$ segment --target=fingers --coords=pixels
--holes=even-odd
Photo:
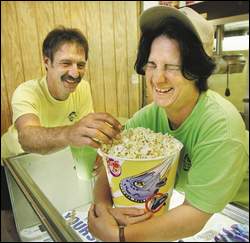
[[[129,208],[120,208],[121,211],[122,209],[123,214],[131,216],[137,216],[145,214],[145,213],[144,209],[135,208],[131,208],[127,207]]]
[[[108,123],[107,123],[105,119],[101,120],[99,114],[95,113],[93,114],[89,115],[81,120],[80,121],[78,125],[79,125],[79,131],[81,135],[87,136],[93,139],[102,143],[111,143],[113,138],[119,139],[120,138],[119,134],[121,130],[118,128]]]
[[[107,123],[102,121],[97,120],[95,121],[91,124],[91,128],[97,129],[99,131],[111,139],[115,138],[118,139],[121,137],[117,137],[120,132],[120,130],[114,127]]]
[[[144,209],[134,208],[128,207],[124,207],[122,208],[113,208],[112,210],[115,212],[120,213],[124,215],[133,216],[137,216],[145,214],[145,210]]]
[[[92,204],[88,212],[88,227],[89,231],[92,235],[96,236],[98,232],[98,230],[100,223],[95,211],[95,206]]]
[[[117,138],[119,131],[115,130],[106,123],[103,123],[99,121],[96,121],[91,124],[91,127],[88,127],[86,130],[87,134],[92,138],[93,138],[102,143],[112,143],[112,139],[115,138]]]
[[[122,126],[119,121],[109,114],[107,113],[97,112],[95,113],[90,113],[81,120],[84,120],[86,122],[90,122],[89,126],[93,125],[93,123],[94,121],[94,124],[98,124],[105,125],[105,127],[109,127],[117,131],[118,132],[120,132],[122,128]]]
[[[95,162],[96,165],[101,165],[102,163],[102,157],[98,154],[97,154]]]
[[[98,205],[94,204],[90,204],[92,205],[90,206],[88,214],[89,214],[90,218],[95,219],[93,218],[97,218],[101,216],[103,212],[104,209],[105,211],[105,207]]]
[[[70,145],[77,146],[87,145],[91,146],[95,148],[99,148],[101,145],[101,143],[107,143],[105,144],[112,143],[112,139],[104,134],[100,131],[96,129],[86,127],[82,126],[80,128],[79,124],[78,127],[74,128],[71,128],[75,131],[71,132],[71,133],[69,137],[70,143]]]
[[[120,131],[122,128],[122,127],[119,121],[109,114],[107,113],[101,112],[97,112],[96,114],[95,112],[96,119],[99,120],[104,121],[111,125],[114,129],[116,129]]]
[[[103,215],[107,213],[107,211],[106,207],[101,204],[95,204],[94,207],[94,211],[97,217],[101,217],[99,216]]]
[[[146,220],[152,217],[153,213],[151,212],[146,212],[145,214],[138,216],[130,217],[127,219],[129,224],[133,224],[141,222]]]
[[[94,219],[98,216],[97,215],[95,211],[95,206],[93,203],[90,207],[89,212],[88,210],[88,215],[89,219],[93,220]]]
[[[126,217],[127,216],[121,215],[117,215],[116,213],[112,212],[111,213],[111,214],[115,219],[118,225],[126,225],[124,226],[128,225],[129,222],[128,221]]]
[[[99,148],[100,147],[100,143],[95,141],[89,137],[85,136],[81,136],[78,134],[79,135],[75,136],[72,138],[71,139],[70,145],[76,146],[80,147],[84,145],[88,145],[95,148]]]
[[[95,206],[92,205],[89,210],[88,217],[88,224],[89,232],[96,237],[104,241],[108,242],[117,240],[118,232],[118,230],[117,223],[113,217],[107,210],[107,206],[98,204],[95,204]],[[95,216],[95,211],[96,213],[97,216]]]
[[[110,114],[106,113],[96,112],[98,113],[91,113],[84,117],[76,123],[74,125],[70,126],[66,129],[66,136],[69,141],[69,145],[78,146],[88,145],[98,149],[101,145],[101,143],[110,144],[114,138],[118,139],[120,138],[120,134],[122,127],[120,123],[114,118]]]
[[[154,214],[151,212],[145,212],[144,209],[132,208],[111,208],[110,207],[109,212],[116,220],[119,225],[123,225],[134,224],[148,219]]]
[[[99,155],[97,155],[94,167],[93,168],[93,173],[92,171],[93,176],[95,176],[99,174],[102,169],[103,164],[102,157]]]

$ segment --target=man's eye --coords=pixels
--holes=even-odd
[[[67,62],[61,64],[66,67],[66,66],[70,66],[72,64],[70,63],[65,63]]]
[[[85,64],[78,64],[78,68],[83,69],[85,68]]]

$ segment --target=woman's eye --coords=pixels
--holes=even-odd
[[[156,67],[156,66],[152,64],[148,64],[147,67],[151,69],[155,69]]]

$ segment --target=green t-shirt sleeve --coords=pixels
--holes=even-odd
[[[153,103],[152,103],[137,111],[133,116],[133,117],[128,120],[125,126],[126,129],[131,128],[141,127],[148,128],[155,132],[160,132],[165,133],[166,131],[166,119],[164,114],[164,110],[163,110],[158,107]]]
[[[214,213],[222,210],[232,199],[235,196],[241,185],[247,170],[247,165],[245,162],[247,159],[247,152],[244,147],[240,142],[229,140],[223,140],[215,142],[200,144],[196,147],[192,157],[193,166],[191,168],[188,174],[188,180],[185,189],[185,197],[192,205],[200,209],[209,213]]]
[[[27,87],[24,85],[20,85],[15,91],[12,98],[12,102],[13,120],[13,125],[17,119],[18,118],[23,115],[26,114],[30,113],[34,114],[39,117],[39,102],[33,89],[31,88],[33,87]]]
[[[134,116],[128,120],[125,125],[125,129],[134,128],[141,126],[141,125],[138,119],[136,119],[136,116]]]
[[[126,122],[125,127],[126,129],[130,128],[143,127],[147,127],[146,120],[147,122],[147,118],[148,114],[147,116],[149,106],[147,106],[138,111]]]

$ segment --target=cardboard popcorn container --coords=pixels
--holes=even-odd
[[[115,207],[135,207],[144,209],[152,212],[157,216],[162,214],[168,210],[170,200],[175,182],[176,173],[178,165],[180,152],[183,145],[177,140],[173,138],[176,144],[176,150],[167,157],[161,157],[146,159],[136,159],[116,157],[106,154],[100,149],[98,149],[99,156],[102,156],[106,171]]]

